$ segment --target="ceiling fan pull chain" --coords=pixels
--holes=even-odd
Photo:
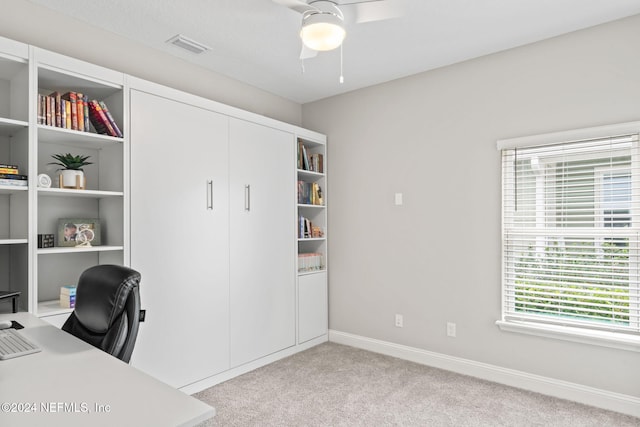
[[[303,74],[305,73],[305,69],[304,58],[301,58],[301,69]]]
[[[341,43],[340,48],[340,74],[339,81],[341,84],[344,83],[343,68],[343,46]]]

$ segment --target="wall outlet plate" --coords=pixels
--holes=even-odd
[[[447,322],[447,336],[452,337],[456,337],[456,324],[451,322]]]
[[[403,327],[403,316],[400,314],[396,314],[395,317],[395,326],[400,328]]]

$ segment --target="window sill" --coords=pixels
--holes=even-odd
[[[571,327],[541,324],[521,321],[506,321],[500,320],[495,323],[501,330],[563,340],[601,346],[630,351],[640,352],[640,336],[636,336],[613,332],[597,331]]]

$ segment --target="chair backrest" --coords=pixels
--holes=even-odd
[[[75,306],[74,310],[63,326],[63,330],[108,353],[128,363],[132,353],[138,333],[140,306],[139,285],[141,277],[138,272],[126,267],[115,265],[99,265],[87,269],[81,275],[77,285]]]

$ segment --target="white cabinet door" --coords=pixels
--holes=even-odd
[[[229,297],[228,164],[228,117],[201,108],[138,91],[131,90],[131,266],[142,274],[140,289],[142,305],[148,315],[142,324],[132,358],[133,365],[175,387],[181,387],[225,370],[229,368]]]
[[[328,327],[328,305],[327,282],[327,273],[324,272],[309,274],[298,276],[298,343],[302,343],[327,333]]]
[[[231,366],[237,366],[291,346],[295,344],[295,171],[295,143],[293,134],[236,119],[230,119],[230,221],[231,277],[230,296]]]

